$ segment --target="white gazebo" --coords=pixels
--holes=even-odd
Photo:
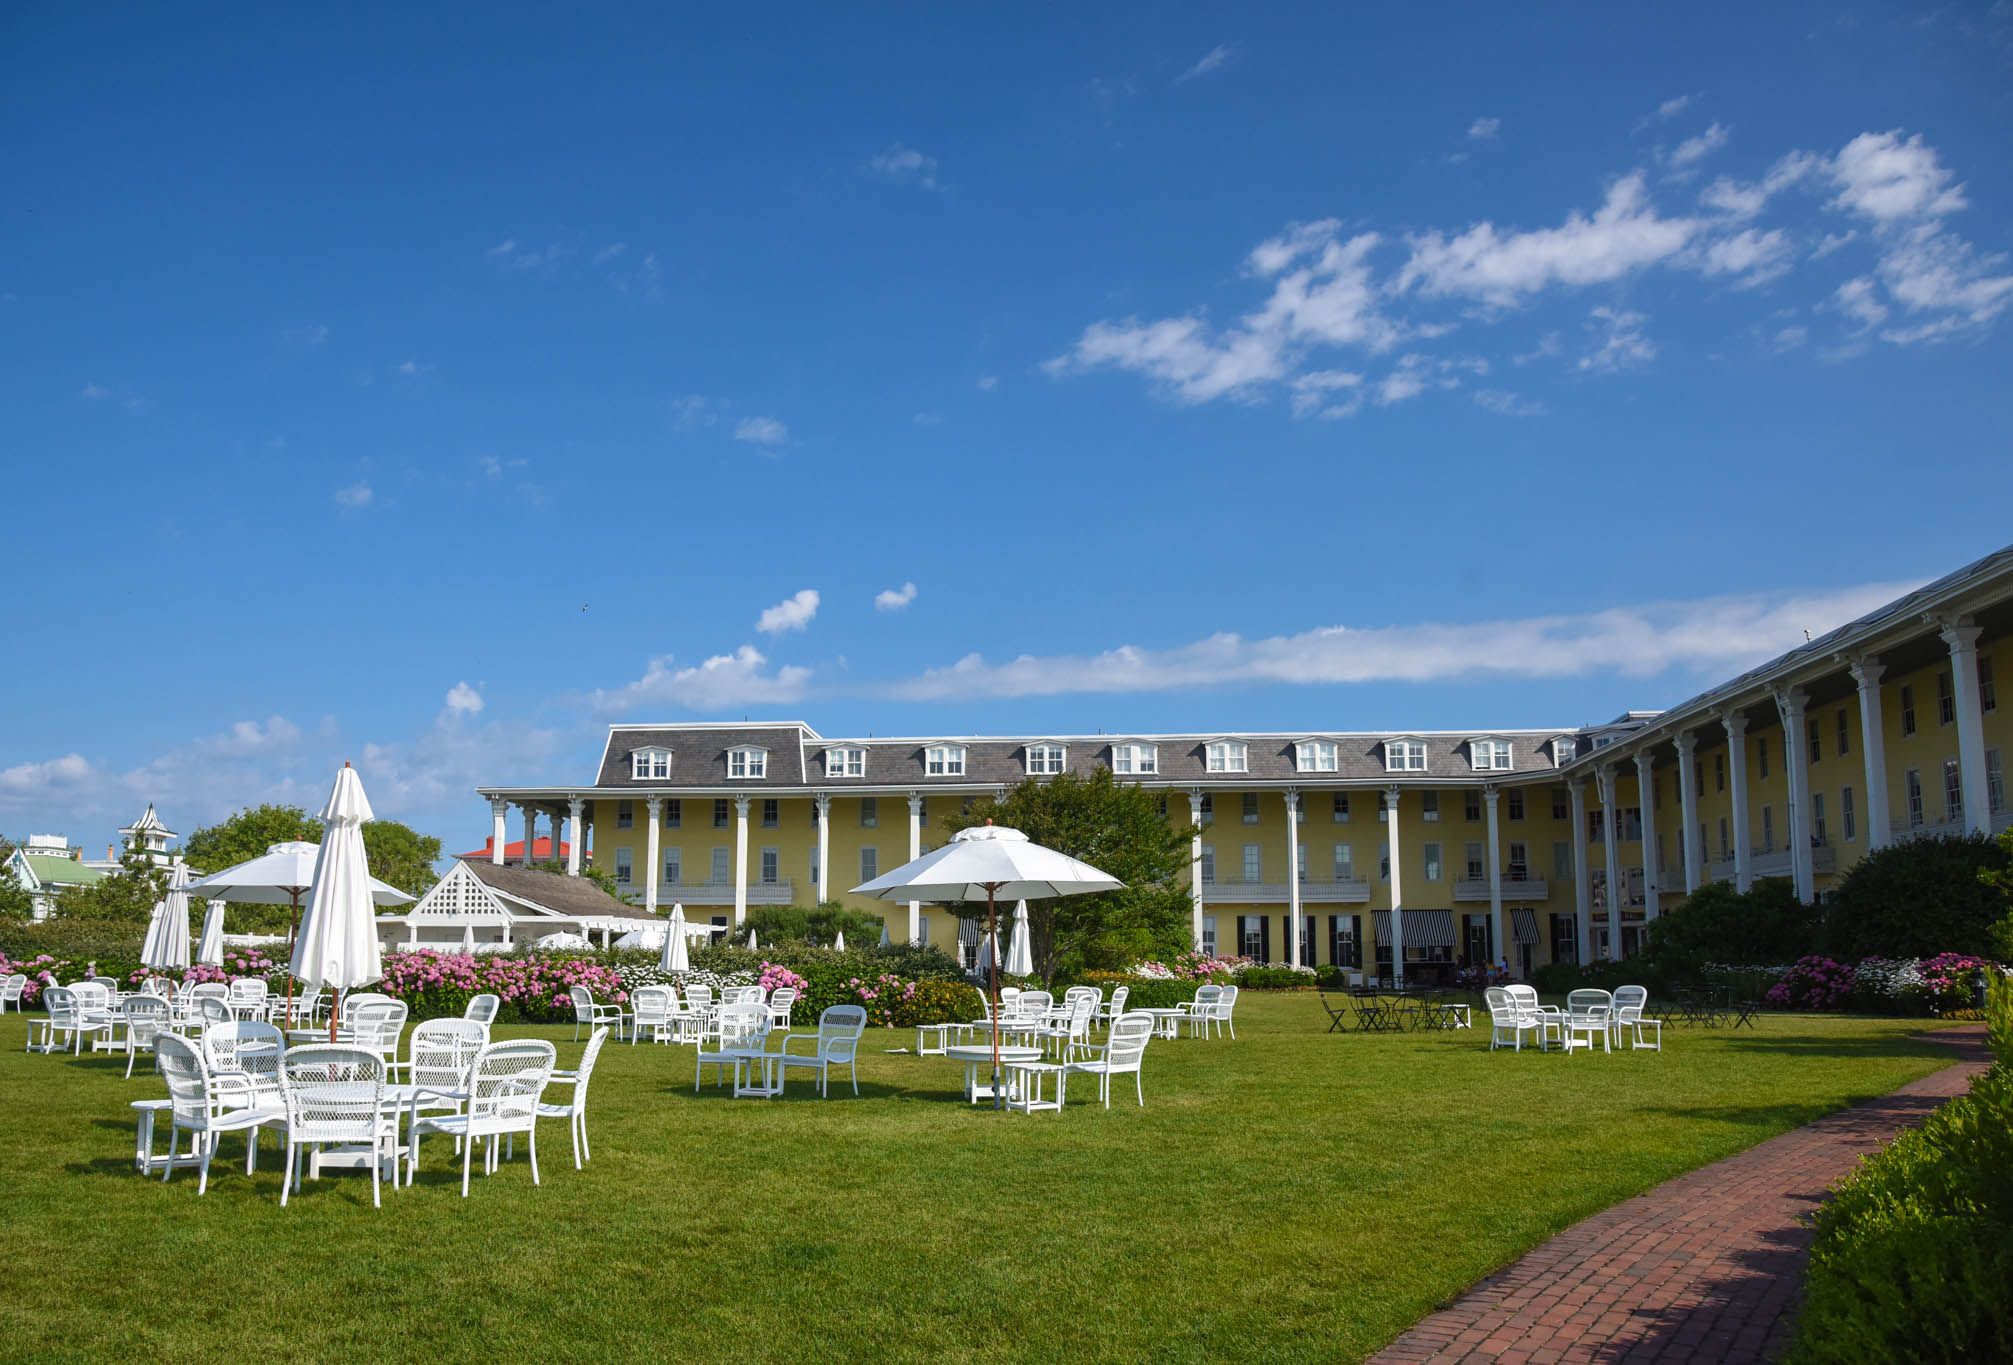
[[[404,912],[377,916],[379,939],[388,949],[460,952],[471,939],[476,952],[508,951],[556,933],[575,933],[607,946],[626,932],[654,929],[661,936],[665,922],[661,918],[646,916],[586,878],[462,858],[417,903]]]

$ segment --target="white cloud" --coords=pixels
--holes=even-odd
[[[1667,99],[1661,103],[1652,117],[1658,121],[1668,121],[1686,110],[1696,98],[1695,93],[1687,93]]]
[[[485,702],[479,691],[464,680],[448,691],[445,697],[445,705],[448,712],[455,715],[472,715],[480,713],[484,708]]]
[[[1838,191],[1829,207],[1857,213],[1883,226],[1902,220],[1946,215],[1967,207],[1962,185],[1952,185],[1953,174],[1941,165],[1933,148],[1926,146],[1920,133],[1902,141],[1899,129],[1883,133],[1864,133],[1853,139],[1829,162],[1828,172]]]
[[[528,271],[544,266],[555,266],[577,254],[572,247],[560,244],[551,244],[543,248],[521,248],[515,238],[506,240],[484,252],[486,259],[499,268],[508,271]]]
[[[1376,401],[1381,406],[1389,406],[1416,396],[1425,391],[1430,383],[1426,358],[1417,354],[1409,354],[1401,358],[1396,368],[1387,375],[1376,388]]]
[[[1545,415],[1545,405],[1537,401],[1524,399],[1514,392],[1497,389],[1476,390],[1472,396],[1477,404],[1487,410],[1504,416],[1521,417]]]
[[[1610,372],[1647,363],[1657,355],[1656,348],[1643,333],[1642,326],[1648,320],[1644,314],[1631,311],[1620,311],[1603,306],[1592,309],[1586,326],[1589,330],[1604,333],[1594,350],[1580,357],[1576,367],[1583,371]]]
[[[1919,224],[1901,234],[1883,255],[1879,267],[1880,279],[1890,297],[1913,315],[1928,313],[1945,314],[1910,328],[1882,333],[1884,338],[1898,343],[1927,339],[1990,323],[2013,301],[2013,275],[1988,273],[2006,266],[2005,255],[1979,256],[1968,243],[1931,222]]]
[[[0,771],[0,792],[11,794],[41,794],[64,788],[74,787],[89,780],[95,774],[92,765],[79,754],[72,753],[61,757],[44,761],[20,763]]]
[[[1788,270],[1794,247],[1786,233],[1779,228],[1764,232],[1750,228],[1733,235],[1703,243],[1696,251],[1693,263],[1700,273],[1709,277],[1728,274],[1741,276],[1735,283],[1740,288],[1752,287],[1777,277]]]
[[[868,161],[867,167],[870,171],[896,181],[914,183],[926,189],[937,189],[936,173],[938,164],[936,159],[897,141]]]
[[[1175,79],[1175,84],[1179,84],[1221,68],[1234,54],[1233,46],[1219,43]]]
[[[1422,624],[1363,629],[1336,626],[1251,641],[1226,633],[1162,651],[1127,645],[1092,656],[1026,656],[992,665],[977,653],[889,688],[891,695],[902,700],[935,701],[1103,693],[1143,694],[1207,687],[1278,684],[1317,685],[1388,681],[1418,682],[1494,676],[1524,679],[1574,677],[1603,672],[1641,678],[1675,668],[1713,676],[1739,671],[1803,641],[1805,629],[1819,635],[1916,586],[1889,582],[1809,594],[1752,595],[1623,607],[1592,613],[1455,624]]]
[[[627,244],[622,242],[616,242],[603,247],[595,252],[590,260],[593,265],[602,265],[610,263],[622,255],[627,249]]]
[[[196,742],[195,748],[226,757],[242,757],[291,750],[300,743],[301,733],[297,726],[282,716],[275,714],[263,722],[247,720],[235,722],[228,732]]]
[[[1364,400],[1361,388],[1365,377],[1359,373],[1340,370],[1321,370],[1300,375],[1292,381],[1292,406],[1295,417],[1315,417],[1331,420],[1352,416],[1360,410]]]
[[[305,349],[309,349],[319,346],[325,342],[329,335],[328,326],[319,324],[311,324],[288,328],[282,334],[282,340],[289,345]]]
[[[757,631],[770,635],[804,630],[815,616],[820,604],[820,593],[814,589],[803,589],[782,602],[763,611],[757,621]]]
[[[597,690],[592,696],[593,711],[601,715],[632,713],[637,707],[670,705],[697,711],[713,711],[743,705],[794,702],[806,696],[812,670],[793,666],[765,673],[766,658],[751,645],[743,645],[731,654],[710,657],[695,667],[674,670],[670,656],[651,660],[643,678],[613,691]]]
[[[1806,152],[1792,152],[1778,159],[1758,182],[1744,182],[1723,176],[1716,179],[1701,193],[1700,202],[1704,207],[1742,222],[1759,215],[1773,196],[1822,172],[1824,163],[1822,159]]]
[[[754,416],[743,419],[736,424],[733,434],[735,440],[743,442],[767,446],[778,446],[788,441],[788,429],[784,423],[772,417]]]
[[[1859,323],[1862,331],[1872,328],[1885,321],[1888,311],[1875,295],[1874,281],[1870,277],[1862,276],[1848,281],[1837,288],[1831,297],[1830,303],[1833,308]]]
[[[990,375],[983,375],[977,381],[977,386],[979,390],[987,392],[993,391],[997,388],[998,380],[996,376]]]
[[[1471,124],[1467,132],[1467,137],[1472,140],[1493,140],[1498,137],[1502,121],[1499,117],[1478,117]]]
[[[338,489],[333,495],[335,501],[340,507],[350,510],[360,509],[369,505],[373,499],[373,490],[367,482],[360,482]]]
[[[680,430],[694,430],[715,425],[719,417],[717,405],[705,395],[691,394],[673,399],[671,405],[675,427]]]
[[[904,583],[900,589],[889,589],[879,592],[874,599],[875,610],[883,612],[891,612],[901,610],[911,604],[917,596],[917,589],[913,581]]]
[[[1800,324],[1782,328],[1776,332],[1772,342],[1773,349],[1780,353],[1796,349],[1805,345],[1808,339],[1808,329]]]
[[[1715,121],[1703,133],[1681,142],[1669,158],[1670,164],[1681,169],[1693,166],[1724,146],[1730,137],[1731,129]]]

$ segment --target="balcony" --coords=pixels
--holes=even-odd
[[[1547,900],[1549,896],[1548,882],[1544,878],[1504,875],[1501,881],[1501,894],[1504,901],[1530,902]],[[1491,895],[1488,878],[1457,878],[1454,883],[1454,898],[1456,902],[1489,901]]]
[[[1290,889],[1287,883],[1228,881],[1205,882],[1201,888],[1204,905],[1219,904],[1234,905],[1267,904],[1285,905],[1289,903]],[[1300,886],[1301,905],[1340,903],[1367,903],[1370,898],[1370,885],[1364,881],[1332,882],[1301,881]]]
[[[688,908],[730,906],[735,903],[735,891],[732,882],[692,884],[660,884],[658,895],[660,911],[678,902]],[[796,903],[793,881],[784,880],[774,883],[750,882],[747,888],[747,904],[751,906],[788,906]],[[645,892],[641,884],[633,883],[622,888],[622,895],[633,904],[642,904]]]

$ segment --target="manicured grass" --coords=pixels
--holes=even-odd
[[[1154,1041],[1146,1056],[1147,1107],[1098,1108],[1082,1083],[1065,1114],[1004,1115],[962,1104],[960,1065],[887,1051],[915,1045],[912,1033],[869,1033],[857,1100],[841,1082],[825,1103],[802,1081],[780,1102],[693,1093],[690,1048],[610,1045],[596,1074],[589,1117],[595,1160],[574,1172],[563,1122],[543,1128],[543,1187],[533,1188],[522,1155],[461,1198],[450,1142],[430,1140],[419,1184],[370,1207],[368,1182],[346,1175],[311,1184],[284,1210],[270,1137],[257,1175],[244,1177],[240,1140],[227,1139],[204,1198],[186,1172],[165,1186],[132,1173],[130,1101],[166,1093],[144,1063],[128,1083],[121,1062],[24,1055],[21,1017],[0,1022],[0,1198],[11,1243],[3,1356],[18,1359],[460,1360],[682,1358],[769,1360],[1359,1359],[1461,1289],[1573,1222],[1677,1174],[1948,1064],[1947,1050],[1909,1038],[1921,1022],[1768,1015],[1752,1033],[1667,1029],[1664,1054],[1488,1054],[1485,1033],[1333,1036],[1310,994],[1243,998],[1236,1041]],[[570,1029],[500,1029],[558,1041],[562,1066],[578,1058]]]

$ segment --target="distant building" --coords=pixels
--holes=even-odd
[[[524,866],[522,839],[505,843],[502,860],[494,858],[495,841],[493,834],[482,848],[454,855],[456,858],[478,860],[508,866]],[[554,861],[550,836],[541,836],[535,839],[533,862],[540,863]],[[561,839],[557,859],[563,861],[568,858],[570,850],[568,841]]]
[[[72,847],[65,836],[56,834],[32,834],[4,860],[33,899],[32,917],[38,921],[49,917],[58,894],[65,889],[87,886],[121,871],[119,847],[107,845],[105,859],[84,859],[82,847]],[[150,803],[141,817],[119,831],[125,849],[139,848],[158,866],[172,866],[182,858],[167,846],[179,836],[165,826]]]
[[[646,915],[585,877],[497,864],[465,856],[415,904],[403,912],[378,915],[379,936],[386,949],[429,949],[453,953],[465,947],[492,952],[525,946],[555,932],[602,938],[604,943],[632,930],[662,926],[663,919]]]

